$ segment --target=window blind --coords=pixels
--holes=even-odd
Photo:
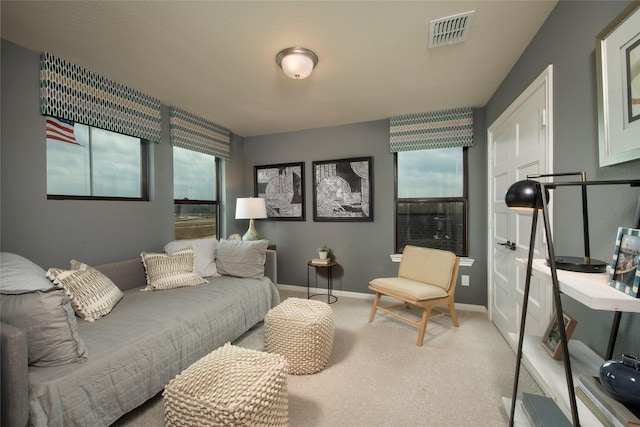
[[[390,152],[408,151],[428,149],[460,147],[469,147],[473,145],[473,108],[467,107],[434,112],[410,114],[390,118]]]
[[[169,111],[170,121],[170,129],[172,145],[194,151],[212,155],[225,159],[230,159],[230,131],[227,129],[212,122],[185,111],[176,107],[170,107]]]
[[[156,142],[160,142],[161,124],[160,101],[81,67],[70,62],[45,52],[40,55],[40,106],[41,114],[68,120],[103,129]]]

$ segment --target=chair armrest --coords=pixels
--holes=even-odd
[[[277,285],[277,254],[275,250],[267,250],[266,253],[265,271],[264,272],[265,276],[270,278],[273,283]]]
[[[16,426],[23,427],[28,424],[29,413],[27,340],[24,332],[18,328],[8,324],[0,322],[0,390],[1,400],[0,425],[5,426]]]

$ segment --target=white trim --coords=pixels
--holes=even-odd
[[[463,267],[471,267],[475,261],[473,258],[463,257],[462,257],[460,262],[460,266]],[[391,254],[390,257],[392,261],[392,262],[396,262],[398,263],[400,262],[402,258],[402,254]]]
[[[332,290],[332,294],[339,298],[340,297],[346,297],[373,301],[374,294],[348,291]],[[487,308],[483,306],[479,305],[459,303],[455,303],[455,308],[462,311],[487,312]],[[299,286],[295,285],[277,284],[278,291],[279,290],[305,293],[307,286],[305,285]],[[315,288],[311,287],[309,289],[311,293],[315,294],[317,293],[322,294],[322,293],[326,294],[327,290],[326,288]],[[319,297],[318,301],[323,301]]]

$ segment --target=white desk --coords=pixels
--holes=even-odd
[[[629,312],[640,312],[640,298],[634,298],[610,286],[609,285],[609,273],[603,273],[599,274],[593,273],[581,273],[562,270],[556,270],[561,292],[590,308],[598,310]],[[544,259],[534,259],[532,269],[532,274],[536,277],[546,280],[550,282],[551,278],[550,268],[546,265]],[[519,257],[516,261],[522,268],[526,269],[527,260]]]

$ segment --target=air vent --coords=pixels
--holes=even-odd
[[[455,15],[430,21],[429,38],[429,48],[453,44],[463,42],[467,39],[468,34],[475,11],[471,11]]]

